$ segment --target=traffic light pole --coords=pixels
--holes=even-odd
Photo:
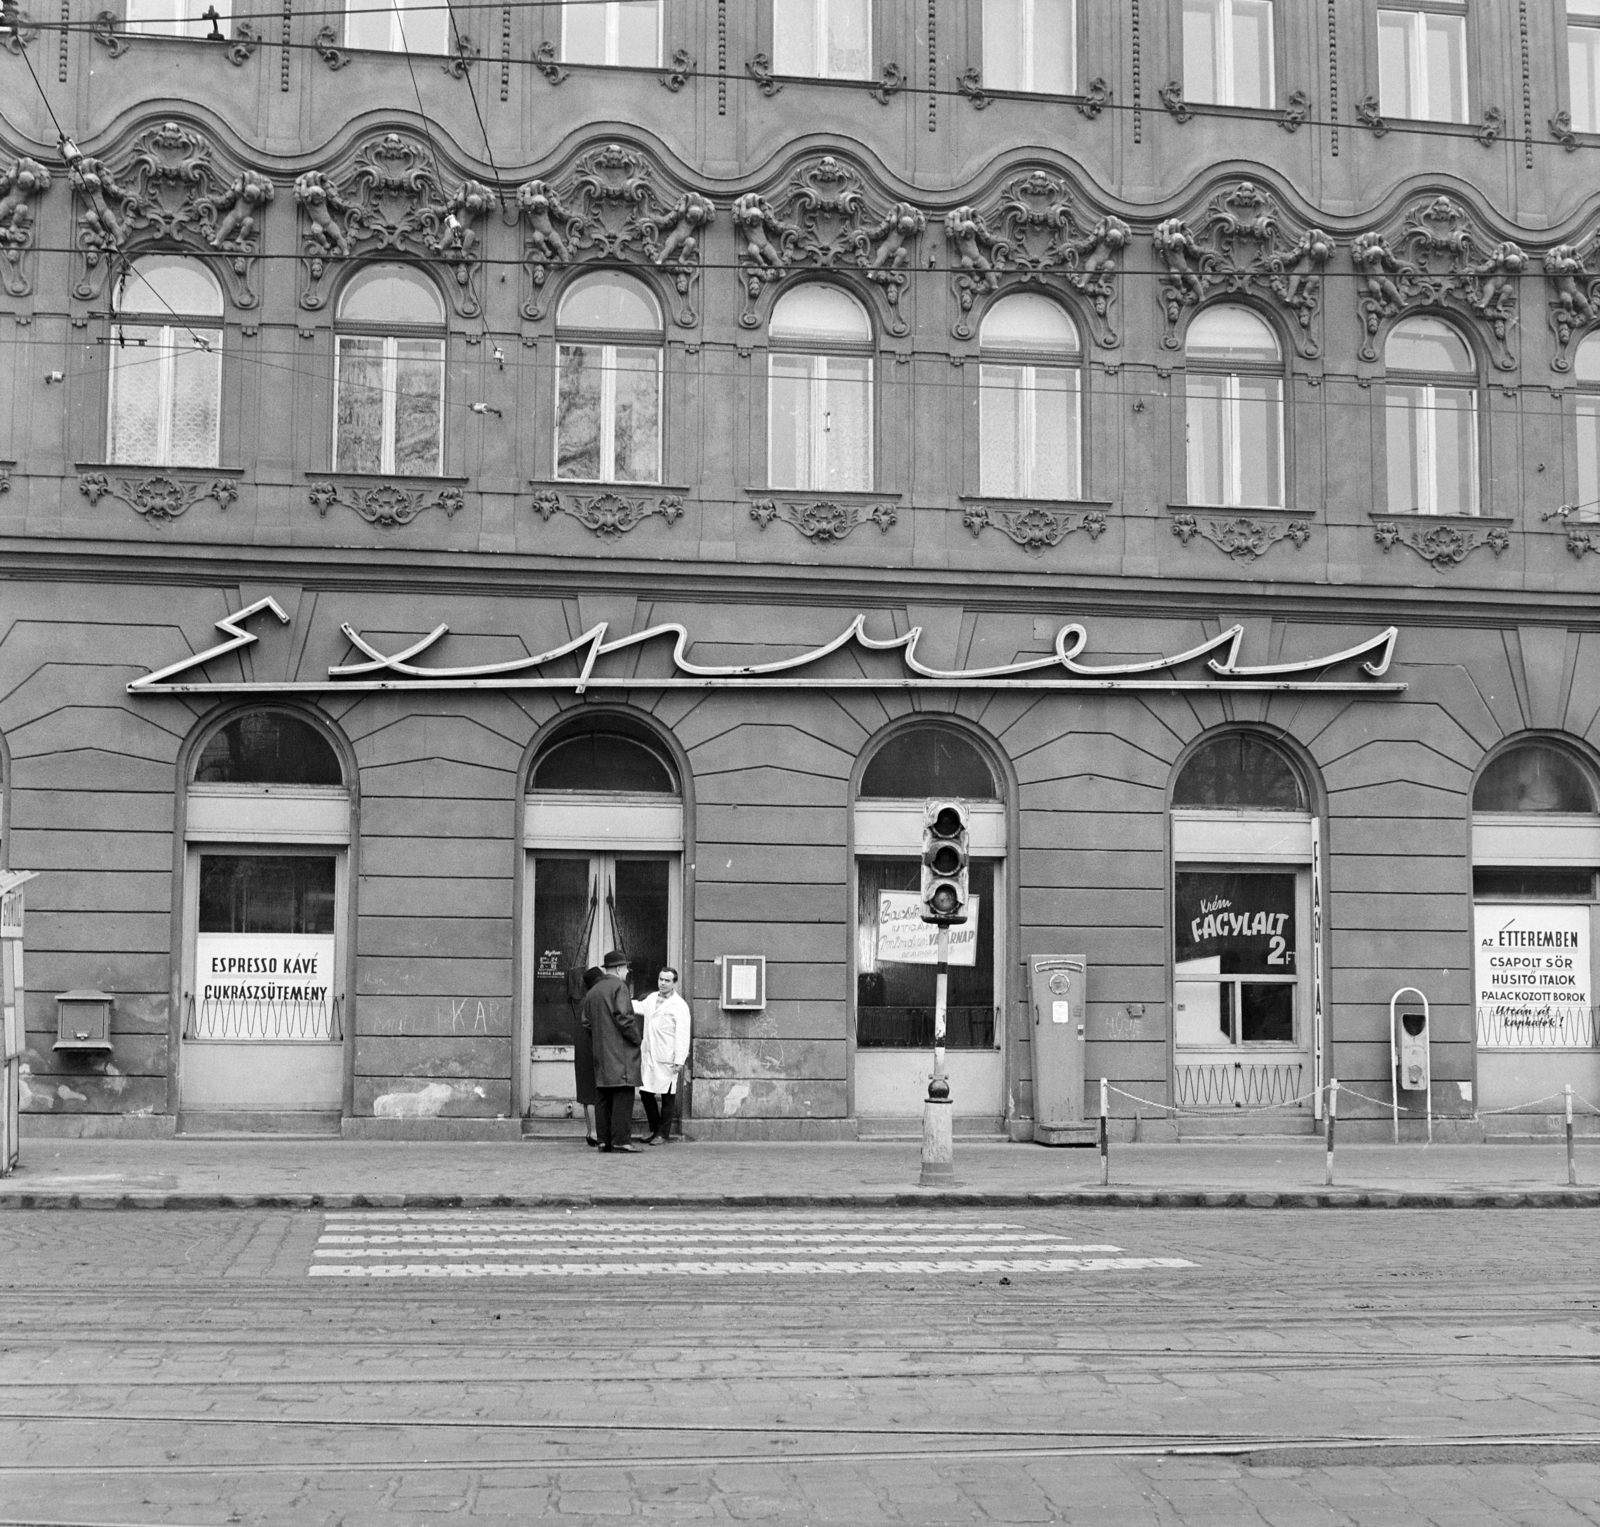
[[[949,1084],[945,1074],[945,1050],[947,1007],[949,923],[941,920],[937,925],[936,944],[937,967],[934,1023],[934,1066],[925,1103],[920,1186],[950,1184],[954,1180],[952,1112]]]

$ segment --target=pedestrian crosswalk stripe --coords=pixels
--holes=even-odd
[[[1071,1273],[1194,1267],[1188,1259],[1131,1255],[1116,1245],[1070,1241],[1057,1232],[1030,1230],[1013,1222],[878,1218],[743,1217],[697,1214],[621,1219],[599,1214],[506,1213],[462,1210],[407,1214],[346,1212],[328,1213],[308,1271],[310,1277],[366,1278],[685,1277],[896,1274]]]

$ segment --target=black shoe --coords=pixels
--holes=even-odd
[[[632,1143],[612,1148],[616,1153],[640,1153],[639,1147],[631,1144]]]
[[[586,1144],[590,1147],[599,1147],[599,1142],[597,1138],[593,1136],[586,1136]]]
[[[663,1143],[662,1138],[657,1134],[653,1133],[644,1140],[643,1144],[646,1146],[654,1146]]]
[[[614,1147],[608,1144],[597,1147],[603,1153],[613,1153]]]

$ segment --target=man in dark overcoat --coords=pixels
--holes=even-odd
[[[629,962],[626,952],[614,949],[603,956],[604,976],[584,995],[579,1020],[590,1035],[594,1058],[596,1093],[596,1130],[602,1151],[635,1153],[637,1149],[631,1142],[634,1092],[641,1082],[642,1019],[634,1012],[631,989],[628,984]]]

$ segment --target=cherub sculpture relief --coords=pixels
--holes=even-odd
[[[784,260],[779,245],[774,239],[774,235],[781,239],[784,228],[763,197],[753,192],[740,196],[734,203],[732,210],[741,265],[753,267],[752,279],[757,282],[769,279],[784,269]]]
[[[480,237],[474,224],[489,210],[494,201],[493,193],[479,182],[468,179],[447,203],[447,220],[443,230],[433,246],[436,253],[449,262],[465,264],[474,259]]]
[[[1569,243],[1552,247],[1544,256],[1544,268],[1552,289],[1552,316],[1564,344],[1574,328],[1593,321],[1595,310],[1586,287],[1590,274],[1577,247]]]
[[[906,269],[913,259],[909,243],[926,229],[927,219],[923,212],[902,201],[894,204],[882,221],[872,228],[864,230],[865,236],[876,247],[868,266],[869,271],[898,271]]]
[[[126,242],[129,230],[120,210],[114,210],[113,203],[120,209],[128,201],[128,192],[118,184],[112,171],[102,160],[83,155],[69,167],[69,179],[86,204],[82,232],[87,242],[97,247],[121,249]]]
[[[1320,290],[1321,272],[1333,254],[1335,246],[1332,237],[1319,228],[1311,228],[1304,233],[1294,246],[1278,259],[1270,283],[1277,296],[1297,315],[1303,327],[1309,325]]]
[[[1391,252],[1382,234],[1371,231],[1358,235],[1351,247],[1351,260],[1361,274],[1365,295],[1362,306],[1367,315],[1368,334],[1375,334],[1382,318],[1399,311],[1405,301],[1396,278],[1407,269]]]
[[[33,222],[32,199],[48,190],[51,184],[51,176],[48,170],[36,161],[25,157],[14,160],[0,175],[0,243],[20,244],[25,240]]]
[[[532,179],[518,188],[517,200],[527,225],[525,252],[528,258],[538,264],[545,264],[553,261],[566,262],[570,259],[570,249],[557,224],[566,224],[569,215],[551,187],[544,180]]]
[[[305,211],[310,224],[307,240],[324,257],[348,257],[352,251],[347,237],[336,218],[336,214],[347,212],[349,207],[327,176],[317,171],[307,171],[297,179],[294,186],[295,200]]]
[[[1477,277],[1479,284],[1475,295],[1469,299],[1469,305],[1499,327],[1504,325],[1508,309],[1515,304],[1518,279],[1527,267],[1528,257],[1521,247],[1509,240],[1495,245],[1481,264],[1473,267],[1473,275]]]
[[[971,282],[973,290],[982,289],[993,291],[998,289],[999,275],[996,264],[989,251],[996,249],[998,241],[988,231],[981,217],[972,206],[962,206],[946,214],[944,222],[946,239],[954,247],[954,264]]]
[[[691,264],[698,252],[700,232],[715,219],[715,206],[710,200],[691,191],[682,197],[662,222],[670,228],[654,258],[654,264],[660,267]]]
[[[267,178],[252,171],[245,171],[233,181],[227,192],[218,200],[217,209],[222,215],[207,242],[214,249],[232,251],[252,251],[259,231],[258,217],[264,206],[275,198],[275,186]]]
[[[1160,222],[1152,237],[1156,253],[1165,265],[1168,273],[1161,283],[1167,299],[1169,325],[1176,322],[1176,309],[1201,302],[1205,295],[1205,284],[1200,273],[1203,254],[1182,218],[1173,217]]]

